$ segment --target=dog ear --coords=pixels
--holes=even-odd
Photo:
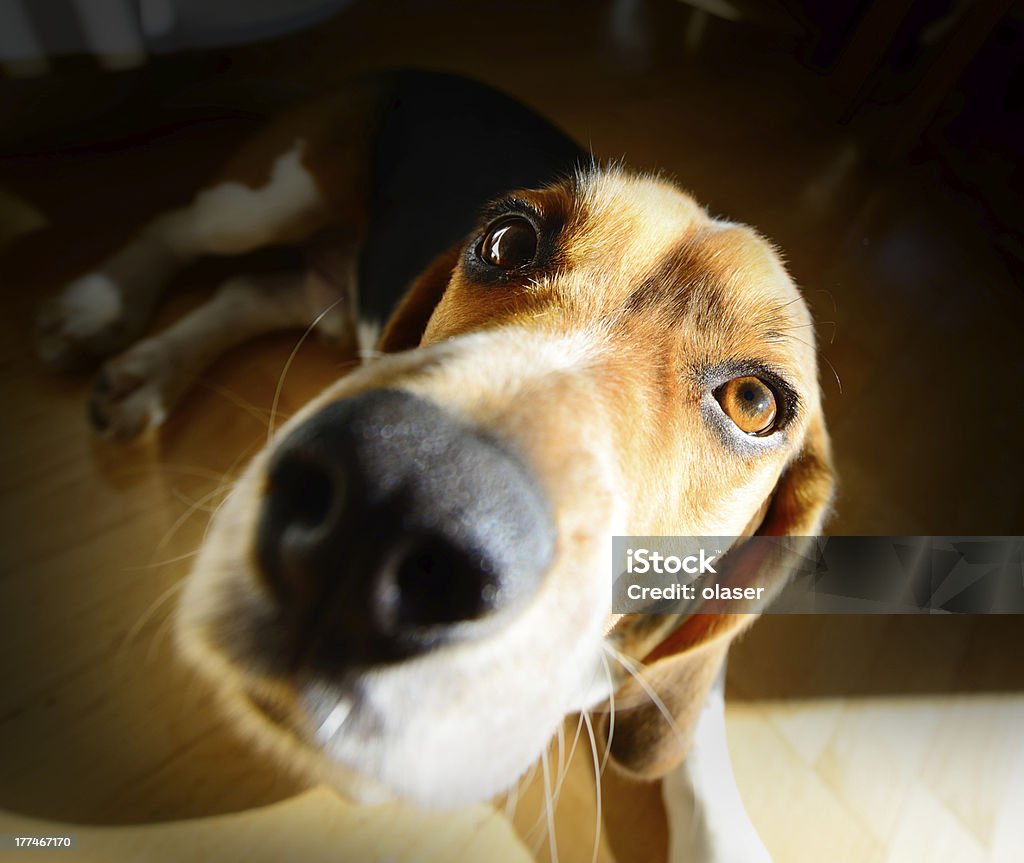
[[[616,692],[611,752],[618,767],[636,778],[655,779],[676,768],[687,752],[698,715],[732,640],[756,620],[756,613],[724,613],[725,601],[704,603],[699,612],[686,617],[680,625],[643,657],[642,684],[632,678]],[[809,537],[817,535],[830,510],[834,489],[834,478],[829,441],[820,411],[807,434],[802,452],[786,467],[772,494],[749,527],[746,535]],[[786,563],[772,564],[763,544],[740,542],[729,551],[730,571],[739,574],[738,587],[753,583],[767,587],[768,596],[782,587],[791,573]],[[636,655],[646,649],[635,642],[631,652],[626,636],[623,653]],[[652,630],[657,618],[640,622],[640,629]],[[648,690],[656,694],[663,704],[655,704]],[[607,736],[609,722],[601,724]],[[794,558],[783,554],[783,562]]]
[[[378,342],[378,350],[388,354],[414,348],[418,346],[434,311],[447,287],[460,255],[461,246],[456,245],[434,259],[424,272],[415,280],[384,327]]]

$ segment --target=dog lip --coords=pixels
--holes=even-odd
[[[297,732],[291,710],[279,700],[249,689],[245,689],[244,695],[249,704],[255,708],[260,715],[276,726]]]
[[[366,726],[368,719],[362,701],[359,680],[362,675],[352,675],[341,681],[334,680],[327,684],[301,677],[293,678],[285,684],[283,690],[268,691],[257,684],[251,683],[243,685],[240,693],[246,704],[252,708],[259,717],[278,732],[286,735],[294,741],[315,752],[326,752],[343,727]],[[377,723],[371,723],[375,735],[382,731]]]

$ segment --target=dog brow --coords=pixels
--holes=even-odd
[[[800,297],[784,301],[756,293],[747,294],[740,303],[728,300],[732,284],[747,281],[746,269],[742,263],[733,264],[727,259],[723,260],[718,250],[710,251],[697,240],[687,237],[665,252],[642,278],[625,300],[623,307],[625,313],[659,317],[670,326],[680,326],[684,321],[696,326],[726,329],[742,322],[744,329],[761,341],[775,344],[796,338],[792,332],[794,326],[787,309],[800,301]]]
[[[702,257],[693,240],[686,238],[664,253],[627,297],[623,307],[627,313],[667,316],[671,323],[677,323],[684,318],[695,313],[712,324],[725,319],[723,289],[719,277]]]

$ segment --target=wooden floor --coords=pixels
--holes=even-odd
[[[12,243],[0,263],[0,385],[6,417],[0,433],[0,600],[3,661],[0,710],[0,833],[75,833],[83,860],[521,860],[550,855],[538,778],[519,794],[513,832],[503,815],[510,801],[445,817],[395,808],[359,809],[270,765],[212,711],[209,695],[177,661],[166,636],[176,591],[226,481],[266,439],[270,406],[295,334],[263,339],[219,361],[159,435],[127,448],[99,443],[85,429],[83,405],[88,380],[50,378],[32,360],[28,327],[36,301],[118,242],[140,218],[179,198],[252,128],[245,117],[208,119],[217,97],[196,88],[170,103],[164,132],[123,146],[0,163],[0,186],[37,204],[52,225]],[[252,93],[244,82],[274,74],[275,86],[325,86],[356,68],[419,64],[474,72],[544,109],[604,157],[625,156],[636,167],[665,169],[717,212],[750,222],[779,243],[821,322],[827,413],[843,482],[834,533],[1022,534],[1020,339],[1024,300],[970,209],[928,164],[884,171],[858,164],[849,131],[835,125],[827,87],[771,53],[758,53],[753,36],[714,25],[696,57],[683,53],[688,12],[669,3],[614,29],[598,6],[527,7],[508,19],[466,17],[447,6],[360,4],[329,26],[261,52],[238,51],[225,94]],[[1019,617],[768,617],[735,649],[730,667],[728,724],[736,772],[749,811],[777,862],[1024,861],[1024,635]],[[601,859],[651,860],[663,839],[655,788],[632,788],[605,776]],[[562,792],[555,823],[560,860],[590,860],[596,801],[589,749],[583,741]],[[335,356],[311,339],[301,348],[282,388],[282,417],[339,374]],[[172,319],[226,271],[223,261],[193,270],[162,317]]]

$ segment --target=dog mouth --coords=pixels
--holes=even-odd
[[[300,704],[303,700],[296,692],[294,686],[289,686],[287,695],[281,692],[270,693],[254,686],[243,686],[242,694],[247,704],[264,720],[298,740],[314,745],[322,737],[321,732],[328,714],[335,714],[330,724],[336,733],[352,710],[355,699],[354,693],[338,689],[330,704],[320,710],[324,715],[318,722],[312,717],[316,711],[306,709]]]
[[[262,693],[249,689],[245,689],[242,694],[249,706],[253,708],[258,715],[272,725],[298,738],[302,738],[301,724],[294,714],[294,708],[278,698],[274,698]]]
[[[277,732],[317,753],[327,752],[335,739],[347,725],[367,726],[365,711],[361,709],[358,679],[351,675],[349,680],[329,684],[296,680],[270,688],[243,682],[241,693],[243,700],[261,720]],[[375,734],[382,732],[378,724],[374,724]]]

